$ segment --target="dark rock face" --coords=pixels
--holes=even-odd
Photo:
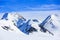
[[[44,26],[48,21],[51,17],[51,15],[50,15],[40,24],[39,25],[40,29],[41,27],[41,31],[46,32],[47,31],[44,27]]]
[[[54,19],[50,18],[53,16],[51,15],[50,15],[40,24],[39,25],[40,29],[41,27],[40,31],[44,32],[45,34],[47,30],[50,34],[54,35],[51,31],[52,29],[56,29],[56,28],[52,21]],[[49,31],[49,27],[51,28]],[[48,25],[49,25],[51,26],[47,26]]]
[[[9,30],[13,31],[14,29],[9,28],[11,27],[5,26],[1,26],[3,29],[9,31]]]
[[[6,30],[10,29],[10,27],[6,26],[1,26],[2,28]]]
[[[31,20],[34,22],[40,22],[36,19]]]
[[[36,29],[32,27],[31,26],[30,30],[28,30],[29,33],[36,32],[37,32],[37,29]]]
[[[7,18],[8,14],[9,13],[5,13],[1,19],[9,20]]]
[[[44,32],[48,31],[41,25],[38,26],[41,28],[40,31]]]
[[[32,27],[29,23],[30,23],[30,20],[26,21],[28,22],[23,22],[25,21],[21,19],[17,22],[17,28],[21,30],[19,31],[21,31],[26,34],[33,33],[31,32],[38,31],[36,29]]]

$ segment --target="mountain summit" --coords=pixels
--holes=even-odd
[[[14,14],[6,13],[2,16],[1,20],[3,20],[1,22],[3,21],[3,23],[2,24],[4,24],[3,26],[1,26],[3,29],[8,30],[10,29],[10,30],[13,30],[13,28],[10,27],[11,26],[13,27],[14,26],[19,29],[20,31],[26,34],[32,33],[33,31],[37,31],[39,28],[40,27],[41,29],[40,29],[42,32],[45,32],[48,31],[50,34],[54,35],[54,32],[56,32],[57,30],[59,30],[59,27],[60,27],[60,17],[58,15],[54,14],[53,15],[50,15],[41,24],[39,24],[39,26],[37,26],[38,24],[37,25],[34,25],[35,23],[39,21],[35,19],[35,20],[33,20],[34,23],[32,23],[30,25],[31,19],[27,20],[22,16],[20,14],[14,13]],[[5,25],[5,24],[8,24],[8,25]],[[12,24],[12,23],[14,23]],[[14,25],[12,26],[12,25]],[[10,24],[11,24],[11,25]],[[9,27],[8,27],[9,26]]]
[[[60,24],[59,20],[60,22],[59,17],[59,16],[55,14],[53,15],[49,15],[39,26],[41,29],[41,31],[46,32],[47,31],[52,34],[57,30],[58,30],[58,29],[60,25],[58,24]]]
[[[32,27],[31,24],[29,24],[30,23],[30,19],[29,20],[27,20],[22,16],[21,15],[16,13],[16,14],[10,14],[10,13],[6,13],[2,16],[1,20],[5,21],[6,22],[6,24],[8,23],[9,25],[7,26],[7,25],[3,25],[1,27],[6,30],[9,30],[10,29],[10,30],[13,30],[13,28],[12,29],[10,28],[11,25],[12,27],[14,26],[17,27],[22,32],[26,34],[32,33],[33,31],[38,31],[35,28]],[[12,25],[9,24],[9,23],[11,23]],[[10,22],[8,23],[8,22]],[[11,22],[13,22],[11,23]],[[12,26],[12,25],[14,25]],[[3,22],[4,23],[4,22]],[[13,24],[12,23],[13,23]],[[9,27],[8,27],[9,26]]]

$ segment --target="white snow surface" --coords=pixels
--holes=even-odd
[[[51,32],[55,34],[59,32],[60,30],[60,16],[53,14],[55,15],[51,15],[51,17],[44,26],[44,27],[50,31]],[[55,27],[56,28],[52,28],[52,24],[49,23],[52,22]]]
[[[28,34],[30,35],[27,35],[20,31],[17,27],[13,25],[12,18],[13,20],[12,15],[8,14],[11,16],[7,17],[10,19],[8,20],[0,20],[0,40],[60,40],[60,30],[57,31],[56,29],[57,33],[55,32],[54,31],[55,35],[53,36],[47,32],[48,33],[45,33],[41,32],[39,27],[38,24],[40,23],[37,23],[31,22],[33,27],[35,27],[38,31],[39,32],[35,32]],[[60,29],[60,22],[56,20],[59,18],[57,18],[53,16],[52,15],[53,23],[58,27],[56,28]],[[13,31],[9,30],[8,31],[4,30],[1,26],[8,26],[12,29],[15,29]],[[14,18],[14,20],[15,20],[15,19]],[[48,26],[49,26],[49,25],[48,24]]]

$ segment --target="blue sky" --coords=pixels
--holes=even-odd
[[[6,12],[10,11],[8,12],[15,11],[36,11],[45,10],[43,11],[48,10],[60,10],[60,0],[0,0],[0,12]]]

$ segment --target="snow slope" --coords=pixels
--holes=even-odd
[[[60,17],[58,15],[54,14],[55,15],[50,15],[39,25],[41,26],[49,31],[54,34],[58,33],[57,34],[60,32]]]
[[[4,18],[3,20],[0,20],[0,40],[60,40],[60,36],[59,36],[60,34],[57,34],[53,36],[47,32],[46,33],[44,33],[40,31],[40,28],[38,24],[39,24],[39,22],[33,22],[33,21],[30,21],[31,26],[32,25],[32,27],[36,28],[38,30],[38,32],[34,32],[29,34],[29,35],[24,34],[23,32],[22,32],[13,24],[16,23],[16,21],[12,22],[12,20],[15,20],[15,19],[18,20],[18,19],[16,19],[16,16],[15,17],[13,16],[14,14],[13,15],[9,14],[9,17],[8,18],[9,20],[5,20]],[[56,17],[52,15],[52,18],[54,22],[53,22],[55,25],[59,27],[59,22],[57,21],[58,18],[56,19]],[[14,30],[9,30],[8,31],[2,28],[1,26],[7,26]],[[51,29],[46,27],[47,25],[50,25],[46,23],[44,26],[44,27],[46,27],[46,28],[51,30]],[[58,33],[59,33],[59,30]],[[53,18],[53,17],[55,17]],[[18,17],[18,16],[17,16]],[[57,22],[56,22],[57,21]],[[57,25],[56,25],[57,24]]]

